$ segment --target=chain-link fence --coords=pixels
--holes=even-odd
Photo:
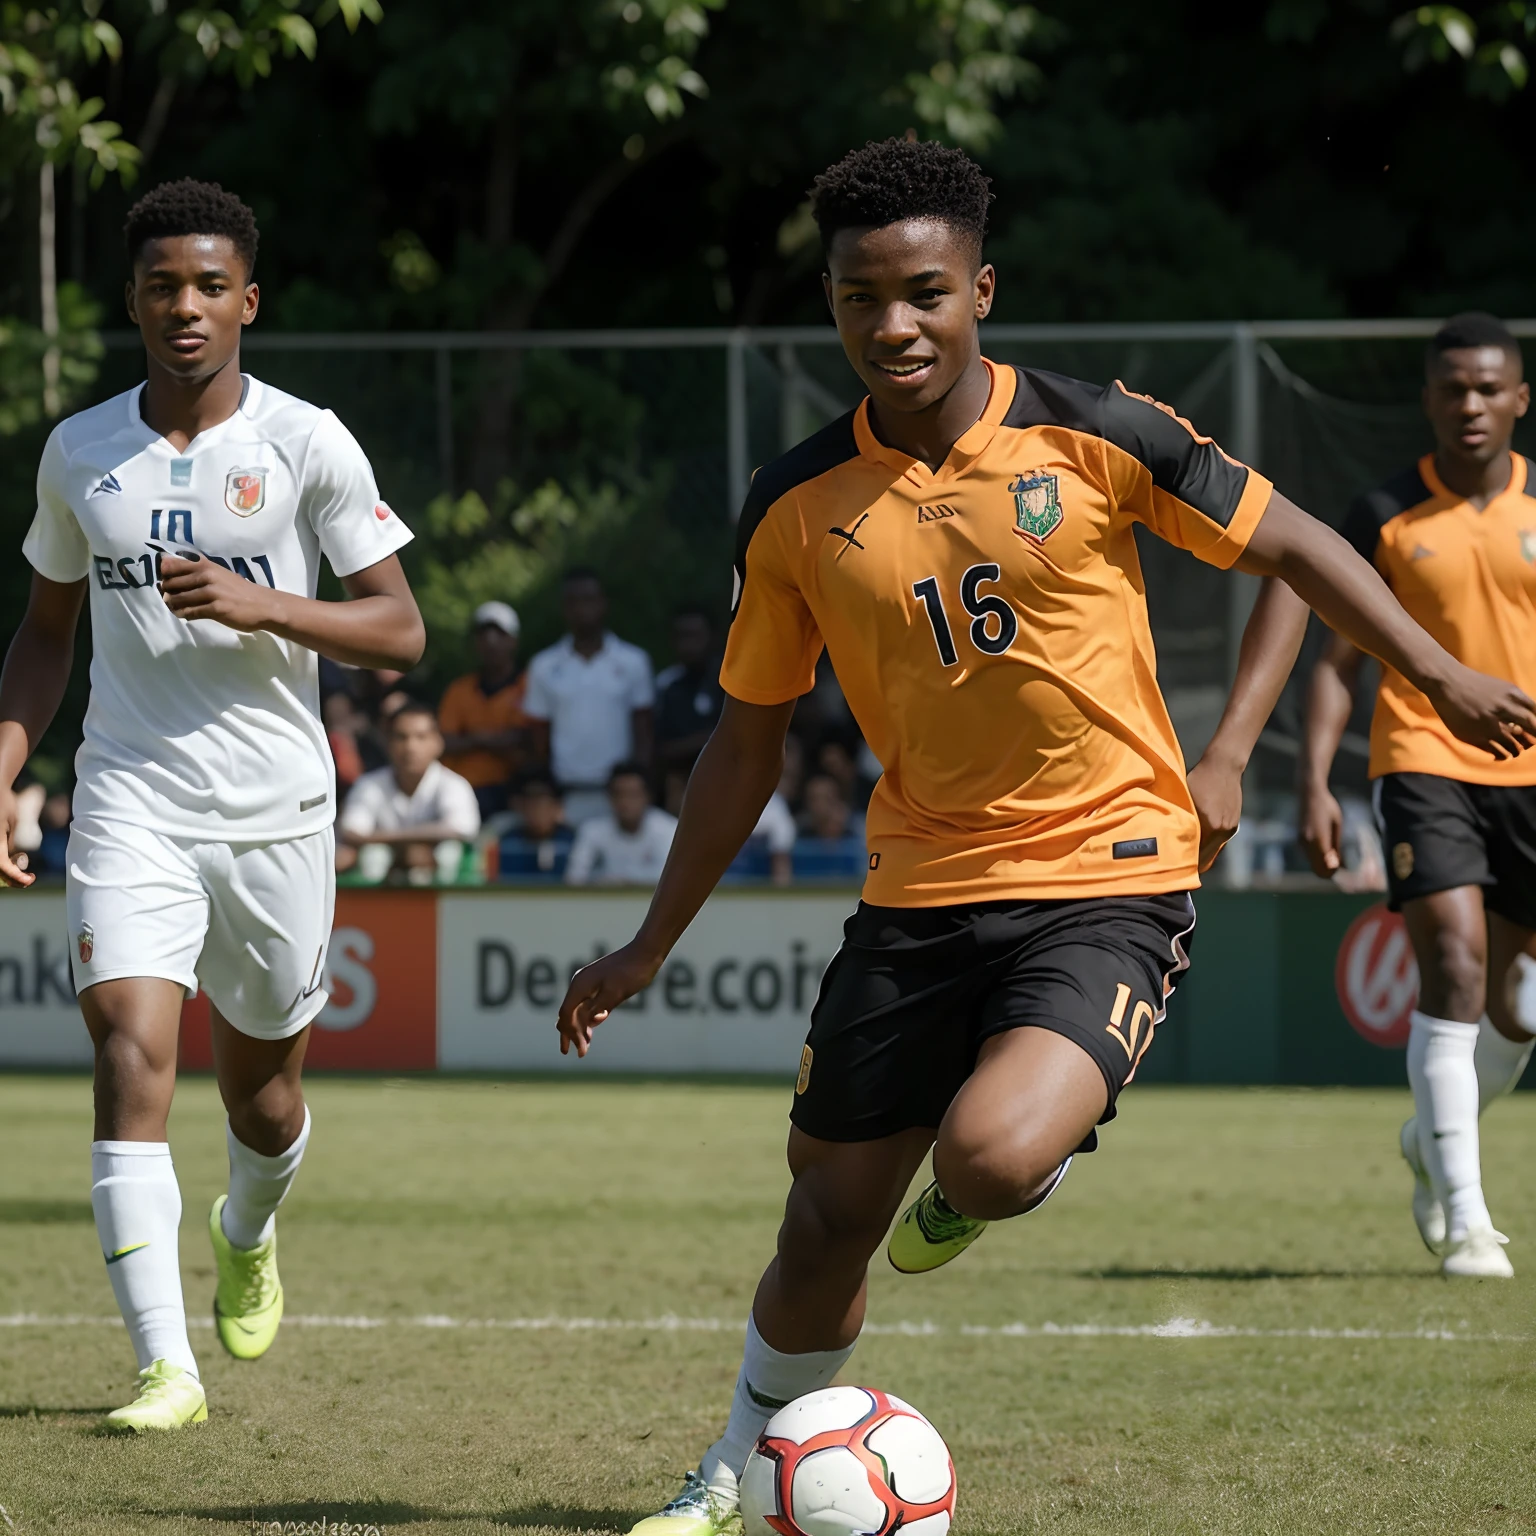
[[[657,537],[622,544],[624,568],[605,571],[634,637],[664,650],[664,616],[675,599],[715,595],[724,609],[731,524],[753,469],[858,401],[861,390],[829,327],[588,332],[250,335],[250,367],[271,383],[336,410],[368,450],[385,494],[410,521],[439,495],[509,485],[522,494],[548,483],[621,486]],[[1116,378],[1171,405],[1238,457],[1256,465],[1302,506],[1336,525],[1353,495],[1414,460],[1431,445],[1418,403],[1424,345],[1435,320],[986,327],[987,354],[1100,382]],[[1187,754],[1198,756],[1219,715],[1254,583],[1210,569],[1149,537],[1141,541],[1162,681]],[[1282,816],[1294,774],[1303,666],[1268,730],[1251,781]],[[110,334],[99,393],[125,388],[142,376],[135,333]],[[1341,757],[1341,778],[1364,787],[1363,707]],[[554,621],[553,602],[522,594],[535,615],[530,641]],[[1517,335],[1536,336],[1536,320],[1513,323]],[[1536,454],[1536,431],[1526,430],[1517,443]],[[719,593],[697,590],[706,568]]]

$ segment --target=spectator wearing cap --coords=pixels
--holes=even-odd
[[[395,711],[388,723],[389,766],[364,774],[350,790],[338,821],[337,868],[344,871],[358,865],[365,877],[380,878],[393,866],[405,871],[412,882],[430,882],[435,868],[456,868],[463,844],[474,839],[482,821],[473,789],[465,779],[442,764],[443,739],[434,711],[427,705],[410,701]]]
[[[689,604],[676,610],[671,630],[676,661],[656,678],[656,755],[664,805],[674,816],[679,811],[684,788],[694,763],[718,721],[725,697],[719,681],[719,666],[714,653],[714,632],[711,617],[703,607]]]
[[[479,606],[474,613],[473,641],[479,664],[478,670],[455,679],[444,692],[439,707],[439,719],[445,740],[444,765],[468,781],[474,789],[482,817],[489,817],[507,809],[509,785],[531,749],[530,721],[523,707],[527,676],[516,669],[520,622],[516,610],[502,601],[489,601]]]
[[[566,872],[566,882],[572,885],[655,885],[661,875],[677,824],[675,818],[651,804],[647,774],[639,762],[623,762],[613,767],[607,792],[610,809],[606,814],[586,821],[577,831]]]
[[[616,637],[606,628],[607,599],[598,573],[584,566],[567,570],[562,585],[562,603],[568,634],[553,646],[536,654],[528,666],[524,710],[530,718],[536,755],[547,764],[564,794],[566,819],[574,827],[608,812],[607,785],[617,763],[634,761],[647,772],[652,749],[654,690],[651,662],[643,650]]]

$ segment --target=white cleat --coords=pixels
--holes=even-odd
[[[1464,1238],[1451,1244],[1442,1262],[1441,1269],[1443,1275],[1453,1278],[1496,1278],[1509,1279],[1514,1277],[1513,1267],[1504,1251],[1508,1238],[1490,1227],[1470,1231]]]
[[[1437,1257],[1444,1254],[1447,1234],[1447,1223],[1445,1211],[1423,1167],[1419,1152],[1416,1117],[1409,1117],[1400,1130],[1400,1152],[1416,1180],[1412,1200],[1412,1213],[1421,1238],[1428,1250]]]

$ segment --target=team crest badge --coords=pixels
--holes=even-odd
[[[1521,529],[1519,535],[1521,556],[1528,563],[1536,564],[1536,529]]]
[[[82,923],[77,935],[77,950],[81,965],[89,964],[92,958],[94,949],[94,932],[92,926],[88,923]]]
[[[1021,534],[1037,543],[1042,543],[1063,521],[1063,511],[1059,501],[1057,475],[1036,470],[1018,474],[1008,487],[1015,500],[1016,528]]]
[[[224,499],[227,509],[239,517],[249,517],[263,509],[265,502],[265,488],[267,469],[259,468],[234,468],[227,473]]]

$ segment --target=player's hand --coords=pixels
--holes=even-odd
[[[1242,767],[1213,755],[1208,752],[1189,773],[1187,782],[1200,824],[1198,868],[1202,874],[1210,869],[1222,848],[1238,830],[1242,809]]]
[[[1341,806],[1330,790],[1325,787],[1304,792],[1302,799],[1299,838],[1314,873],[1329,880],[1343,869],[1342,842],[1343,816]]]
[[[1423,688],[1440,717],[1455,737],[1498,758],[1511,759],[1536,743],[1536,704],[1517,686],[1456,663],[1448,677],[1431,682]]]
[[[14,789],[6,787],[0,790],[0,883],[22,887],[31,885],[37,876],[27,871],[28,855],[24,852],[14,851],[14,836],[18,816],[16,795]]]
[[[561,1055],[567,1055],[574,1046],[578,1057],[584,1057],[590,1048],[593,1030],[608,1018],[614,1009],[649,985],[661,967],[661,958],[642,951],[632,943],[582,968],[573,976],[559,1011],[557,1027],[561,1038]]]
[[[241,632],[256,632],[266,627],[273,619],[272,590],[248,580],[210,559],[187,560],[168,554],[162,558],[160,589],[169,611],[188,621],[211,620]]]

